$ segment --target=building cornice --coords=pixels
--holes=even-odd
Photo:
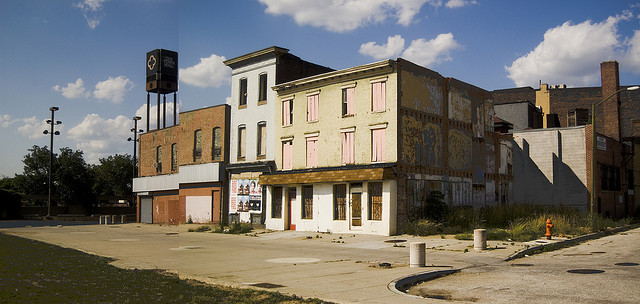
[[[223,62],[226,65],[232,67],[241,63],[257,58],[264,56],[273,54],[273,56],[280,56],[289,52],[288,49],[275,46],[267,48],[257,51],[244,55],[230,59]]]

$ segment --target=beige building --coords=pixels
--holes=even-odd
[[[480,206],[507,201],[510,194],[510,168],[507,164],[510,150],[501,148],[510,142],[493,132],[493,109],[489,92],[451,78],[445,78],[437,73],[402,59],[382,61],[296,80],[274,86],[278,109],[274,121],[276,172],[260,175],[260,185],[267,186],[266,203],[266,226],[270,229],[292,229],[306,231],[358,232],[387,235],[402,232],[407,221],[425,216],[424,199],[432,191],[441,191],[450,206]]]

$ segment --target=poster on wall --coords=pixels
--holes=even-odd
[[[262,198],[262,188],[259,184],[259,179],[232,179],[230,182],[230,189],[231,193],[230,198],[230,213],[248,212],[257,213],[262,213],[262,208],[261,204]]]

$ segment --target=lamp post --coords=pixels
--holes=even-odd
[[[51,115],[51,119],[46,121],[50,126],[51,124],[50,130],[44,130],[42,134],[50,134],[50,144],[49,148],[50,150],[48,180],[48,206],[47,219],[51,218],[51,207],[52,185],[52,174],[53,152],[53,141],[54,135],[60,135],[60,131],[54,131],[54,126],[63,123],[60,121],[54,121],[54,112],[60,109],[57,107],[50,107]]]
[[[591,189],[590,212],[593,217],[594,214],[595,190],[595,166],[596,140],[596,113],[595,108],[608,100],[617,94],[623,91],[630,91],[639,90],[640,86],[631,86],[633,87],[623,88],[616,91],[602,101],[592,104],[591,114],[592,128],[592,134],[591,168]]]
[[[135,194],[133,194],[133,180],[137,175],[137,145],[138,139],[137,137],[138,133],[142,133],[143,131],[142,129],[138,129],[137,124],[138,120],[141,120],[141,117],[137,116],[133,117],[134,124],[134,128],[130,129],[130,131],[134,133],[134,135],[133,139],[128,137],[128,141],[133,141],[134,146],[133,149],[133,159],[132,180],[132,204],[134,203],[135,199]]]

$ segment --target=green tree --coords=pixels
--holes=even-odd
[[[133,161],[131,156],[127,154],[121,155],[118,154],[99,159],[100,163],[92,168],[95,179],[93,186],[93,191],[96,196],[128,196],[132,195],[132,190],[131,186],[132,180]]]
[[[67,147],[60,149],[60,154],[57,160],[58,166],[54,172],[55,180],[57,183],[57,192],[60,196],[60,201],[65,205],[81,205],[86,207],[89,211],[94,202],[92,193],[93,179],[89,166],[85,163],[83,156],[83,152],[79,150],[74,151]]]
[[[36,145],[27,150],[30,152],[23,157],[23,173],[14,177],[14,185],[17,189],[17,191],[27,195],[44,195],[48,194],[48,184],[49,162],[50,153],[48,147],[40,147]],[[57,161],[57,155],[53,154],[53,172],[56,173]],[[55,191],[55,183],[52,190]]]

